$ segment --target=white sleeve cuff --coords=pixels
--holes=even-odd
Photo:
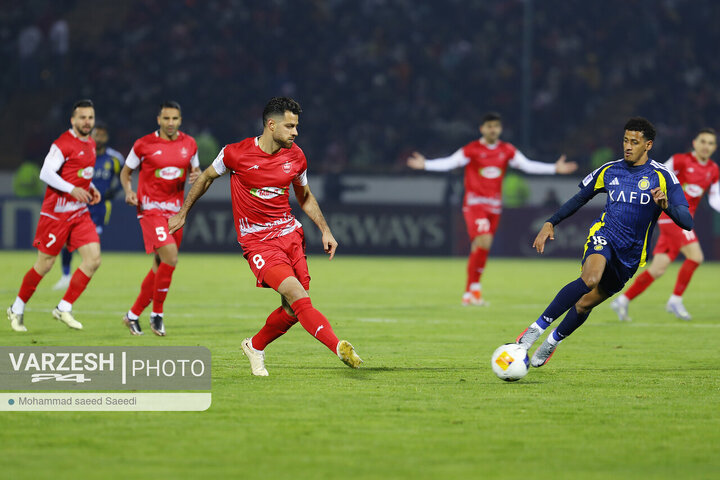
[[[227,168],[224,162],[224,152],[225,148],[224,146],[215,159],[212,163],[212,165],[218,175],[222,176],[227,172]]]
[[[198,168],[200,164],[199,161],[198,153],[196,152],[192,157],[190,161],[190,163],[191,167],[196,168]]]
[[[304,171],[296,176],[293,180],[293,184],[299,186],[304,186],[308,184],[307,175],[307,170],[304,170]]]
[[[141,160],[136,154],[133,147],[125,160],[125,165],[134,170],[140,165],[141,161]]]
[[[716,182],[711,185],[708,196],[708,200],[711,207],[718,212],[720,212],[720,182]]]
[[[470,159],[466,157],[462,148],[451,155],[452,156],[426,160],[424,169],[427,171],[448,171],[456,168],[463,167],[469,163]]]

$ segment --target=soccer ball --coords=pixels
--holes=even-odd
[[[497,348],[493,353],[491,359],[491,366],[494,373],[501,379],[507,381],[516,381],[524,377],[528,371],[529,360],[527,350],[515,343],[508,343]]]

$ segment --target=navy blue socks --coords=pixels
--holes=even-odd
[[[580,298],[591,290],[580,277],[561,289],[536,322],[537,325],[544,330],[556,319],[573,306]],[[582,323],[583,319],[575,328]]]

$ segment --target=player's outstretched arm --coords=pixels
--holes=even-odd
[[[125,200],[128,205],[138,206],[138,201],[136,193],[132,189],[131,175],[134,170],[127,165],[124,165],[120,173],[120,182],[123,189],[125,193]]]
[[[553,224],[549,222],[545,222],[533,243],[533,248],[535,248],[538,253],[542,254],[544,251],[545,244],[548,239],[554,240],[554,228]]]
[[[208,189],[215,179],[220,176],[211,164],[197,179],[193,184],[178,213],[168,219],[169,234],[171,234],[177,231],[184,226],[188,212],[192,207],[197,199],[199,199]]]
[[[333,259],[338,245],[324,217],[317,201],[307,184],[302,186],[293,184],[296,197],[301,207],[311,220],[315,223],[322,233],[322,240],[324,252],[329,254],[329,260]]]
[[[411,169],[418,170],[424,170],[425,168],[426,157],[418,152],[413,152],[407,160],[407,164]]]
[[[569,174],[575,172],[578,168],[578,164],[575,162],[570,162],[566,161],[566,155],[562,154],[555,163],[555,172],[558,174]]]

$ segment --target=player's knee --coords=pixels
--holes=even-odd
[[[703,263],[704,261],[704,256],[701,251],[700,253],[692,256],[688,258],[689,260],[693,261],[698,264],[698,265]]]
[[[650,264],[652,265],[648,268],[648,271],[653,278],[653,279],[657,279],[661,277],[665,272],[668,266],[664,265],[654,265]]]
[[[590,272],[592,273],[583,273],[581,278],[587,287],[591,290],[595,288],[599,285],[602,275],[596,273]]]
[[[100,266],[101,264],[101,256],[98,254],[97,256],[93,256],[89,258],[85,261],[83,262],[89,271],[95,272]]]

